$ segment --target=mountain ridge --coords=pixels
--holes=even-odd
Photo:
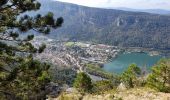
[[[137,12],[141,12],[153,14],[168,15],[166,16],[170,15],[170,10],[158,9],[137,9],[122,7],[115,7],[111,8],[107,8],[110,9],[114,9],[126,11]]]
[[[148,13],[155,14],[166,15],[170,15],[170,10],[164,9],[157,9],[159,8],[155,9],[139,9],[124,7],[93,7],[81,5],[73,3],[69,3],[60,1],[56,1],[52,0],[54,2],[58,2],[59,4],[59,2],[67,4],[79,6],[84,7],[91,8],[104,9],[119,10],[133,12],[139,12]]]
[[[83,6],[66,3],[56,1],[52,1],[40,0],[42,3],[42,7],[40,11],[37,12],[42,13],[44,13],[49,11],[54,13],[55,17],[59,17],[61,16],[65,19],[64,23],[65,22],[61,28],[57,30],[53,30],[51,35],[49,36],[56,39],[67,38],[71,40],[84,41],[91,41],[93,42],[106,44],[119,46],[132,47],[144,47],[148,48],[165,49],[170,49],[170,16],[156,14],[152,14],[143,12],[133,12],[118,10],[109,9],[95,8],[91,8]]]

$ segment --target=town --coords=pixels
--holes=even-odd
[[[37,59],[41,60],[42,61],[46,61],[58,66],[63,67],[68,67],[73,68],[77,70],[81,70],[85,69],[82,67],[86,64],[91,63],[96,63],[101,65],[105,63],[113,58],[115,58],[121,51],[118,47],[101,44],[97,44],[78,42],[59,41],[51,39],[47,38],[49,37],[40,36],[39,37],[35,37],[35,38],[32,42],[35,46],[39,46],[44,43],[45,44],[47,44],[47,46],[44,52],[40,54],[35,55]]]

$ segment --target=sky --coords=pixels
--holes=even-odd
[[[159,9],[170,10],[170,0],[57,0],[55,1],[60,1],[65,2],[77,4],[91,7],[95,7],[108,8],[123,7],[127,8],[142,9]]]

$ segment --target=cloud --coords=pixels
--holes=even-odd
[[[170,11],[170,0],[56,0],[59,1],[73,3],[77,4],[82,5],[93,7],[125,7],[139,9],[169,9]]]

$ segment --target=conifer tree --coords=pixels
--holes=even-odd
[[[156,65],[152,67],[152,73],[150,74],[149,75],[147,79],[147,85],[150,87],[162,92],[166,92],[170,93],[170,59],[163,59],[159,61]]]
[[[41,5],[37,0],[0,0],[0,97],[6,99],[15,99],[20,100],[18,99],[24,100],[31,99],[31,100],[44,98],[46,93],[44,92],[45,86],[50,81],[50,77],[48,73],[48,70],[50,66],[48,64],[39,62],[40,61],[35,61],[33,57],[31,56],[35,53],[42,53],[46,46],[44,45],[43,45],[39,47],[34,47],[31,43],[30,41],[34,38],[34,35],[28,35],[27,38],[20,38],[19,34],[22,33],[28,32],[30,30],[34,31],[39,33],[46,34],[50,33],[51,28],[55,29],[61,26],[63,22],[63,18],[61,17],[57,19],[54,19],[54,17],[53,13],[49,12],[48,14],[43,16],[39,14],[33,17],[23,14],[26,12],[31,11],[35,11],[39,9]],[[24,58],[21,54],[23,55],[24,53]],[[19,16],[22,15],[24,16]]]
[[[137,80],[137,76],[141,74],[141,71],[139,67],[135,64],[131,64],[127,69],[127,70],[124,71],[121,76],[121,81],[122,79],[123,83],[125,83],[127,87],[132,88],[135,86],[135,81]]]

